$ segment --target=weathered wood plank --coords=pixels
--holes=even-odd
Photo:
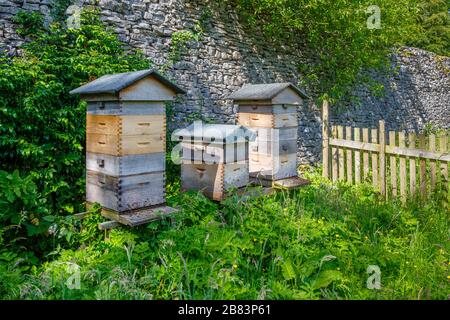
[[[361,154],[359,150],[355,150],[355,156],[354,154],[355,160],[355,182],[356,184],[360,184],[361,182]],[[361,141],[360,130],[360,128],[354,128],[354,141],[359,142]]]
[[[267,114],[279,114],[292,113],[296,113],[297,111],[298,106],[296,105],[283,104],[271,105],[259,105],[255,104],[253,105],[239,105],[239,111],[237,112],[244,113]]]
[[[101,154],[86,152],[86,170],[95,171],[108,175],[115,176],[124,176],[165,171],[166,157],[165,152],[157,153],[153,153],[138,155],[129,155],[121,157],[104,154]]]
[[[369,153],[367,152],[363,152],[363,176],[365,181],[368,177],[369,173]],[[369,139],[369,130],[368,128],[364,128],[362,129],[363,135],[363,143],[365,143],[368,147]]]
[[[164,84],[153,76],[150,76],[139,81],[127,87],[120,91],[119,96],[120,100],[125,101],[170,101],[174,100],[176,93],[173,89]]]
[[[165,181],[163,172],[139,175],[120,177],[114,177],[101,174],[97,172],[87,171],[86,182],[86,200],[92,203],[97,202],[104,207],[117,212],[122,212],[159,204],[165,202]]]
[[[380,186],[379,179],[379,172],[378,163],[379,153],[373,152],[372,153],[372,183],[375,189],[379,189],[379,184]],[[378,144],[378,129],[372,129],[371,132],[371,139],[372,143],[377,144]]]
[[[117,135],[120,131],[121,120],[120,116],[108,115],[93,115],[87,114],[86,119],[86,133],[97,134]]]
[[[391,154],[390,159],[390,176],[392,195],[394,198],[397,197],[398,193],[397,186],[397,167],[396,156]],[[394,131],[389,131],[389,145],[393,147],[397,146],[396,145],[396,132]]]
[[[416,174],[416,158],[414,157],[410,157],[409,160],[409,174],[410,180],[409,185],[410,183],[410,188],[409,192],[411,197],[415,197],[416,193],[416,179],[417,181]],[[412,150],[416,148],[416,137],[415,133],[411,132],[408,136],[409,146]]]
[[[121,134],[125,136],[130,135],[159,135],[163,133],[165,128],[165,124],[166,120],[165,115],[140,115],[136,116],[128,115],[126,116],[121,116]]]
[[[404,156],[400,155],[400,160],[399,158],[400,165],[399,169],[400,175],[400,195],[403,203],[405,203],[407,198],[406,197],[406,180],[407,176],[406,171],[406,159]],[[405,132],[403,131],[402,131],[398,133],[399,135],[399,147],[401,148],[405,148],[406,144]]]
[[[400,155],[408,157],[415,157],[419,158],[435,160],[440,161],[450,161],[450,154],[447,152],[433,152],[425,150],[417,149],[412,149],[393,146],[387,144],[386,148],[385,153],[388,154]],[[364,151],[379,152],[380,148],[379,144],[361,142],[353,141],[349,141],[340,139],[330,138],[329,142],[330,146],[337,147],[341,147],[354,149]]]
[[[165,152],[165,133],[161,134],[144,135],[122,136],[121,139],[121,146],[119,156],[141,154],[154,153]]]
[[[441,160],[440,165],[440,169],[441,183],[446,186],[449,181],[448,168],[448,163]],[[440,135],[439,147],[439,151],[442,153],[446,153],[447,151],[447,143],[448,138],[446,134],[441,134],[443,135]]]
[[[346,161],[347,169],[346,167],[347,175],[347,182],[351,184],[353,183],[353,159],[352,154],[353,150],[351,149],[346,149]],[[346,135],[345,139],[351,141],[352,139],[352,128],[348,126],[346,128]]]
[[[330,177],[330,164],[329,159],[330,153],[329,155],[330,150],[329,141],[329,108],[328,101],[324,99],[322,109],[322,160],[323,164],[322,169],[323,177],[327,178],[328,180]]]
[[[265,179],[272,180],[278,180],[291,177],[297,176],[297,158],[296,154],[290,154],[280,155],[276,157],[260,154],[250,153],[250,176],[255,177],[261,177]]]
[[[426,170],[426,160],[422,158],[418,161],[420,162],[420,173],[419,177],[420,181],[420,192],[422,197],[425,197],[427,192]],[[419,137],[419,147],[422,151],[426,149],[426,138],[424,134],[420,134]]]
[[[338,168],[339,166],[338,172],[339,170],[339,179],[340,181],[344,181],[345,179],[345,155],[344,150],[343,148],[339,148],[338,152],[339,154],[338,163],[339,161]],[[341,125],[337,126],[338,134],[338,139],[344,139],[344,130],[343,126],[339,126]]]
[[[87,114],[96,115],[161,115],[165,114],[165,104],[162,102],[128,101],[100,101],[96,102],[88,102],[87,109]]]
[[[285,141],[298,140],[298,127],[284,128],[268,128],[250,127],[249,129],[256,133],[256,139],[259,141]]]
[[[311,181],[297,177],[292,177],[290,178],[282,179],[274,181],[273,184],[274,188],[285,189],[289,190],[297,188],[301,186],[305,186],[311,184]]]
[[[201,191],[208,197],[214,200],[220,201],[224,199],[226,190],[243,187],[249,184],[249,178],[248,169],[249,165],[247,161],[242,163],[226,164],[198,164],[182,163],[181,170],[182,190],[190,190]]]
[[[431,191],[434,191],[436,186],[436,161],[432,160],[430,160],[430,185]],[[430,134],[429,139],[429,149],[431,152],[435,152],[436,150],[436,137],[434,134]]]
[[[335,182],[338,180],[338,171],[339,155],[338,150],[337,148],[333,146],[331,149],[332,155],[332,181]],[[332,134],[333,138],[337,138],[337,126],[332,126]]]
[[[386,175],[386,155],[385,151],[386,147],[386,134],[385,123],[382,119],[379,122],[379,139],[380,149],[379,160],[380,162],[379,167],[380,173],[379,171],[380,177],[380,191],[382,196],[386,197],[387,195],[387,189],[386,184],[387,186]]]
[[[158,205],[145,208],[142,208],[120,214],[111,210],[103,209],[101,213],[104,217],[118,222],[121,224],[133,227],[148,223],[166,218],[171,218],[179,210],[168,206],[164,205]]]
[[[275,156],[277,155],[292,154],[297,153],[298,148],[297,144],[297,140],[284,140],[266,141],[258,139],[249,143],[250,153],[256,153],[264,155],[271,155]]]
[[[264,114],[242,113],[238,113],[238,123],[245,126],[250,127],[276,128],[298,127],[298,117],[297,113],[277,114],[272,115]]]

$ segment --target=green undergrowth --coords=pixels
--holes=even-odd
[[[449,291],[448,274],[448,243],[449,217],[438,201],[432,199],[403,207],[397,202],[383,202],[368,185],[354,187],[344,184],[333,185],[323,180],[317,173],[307,175],[312,181],[312,185],[293,191],[281,191],[271,196],[258,196],[246,200],[233,195],[221,204],[213,202],[196,193],[179,193],[176,187],[170,187],[169,204],[182,209],[173,219],[167,219],[134,229],[122,227],[105,234],[97,229],[97,224],[101,219],[98,214],[90,214],[74,237],[80,237],[78,246],[68,249],[55,250],[44,262],[32,265],[23,258],[8,252],[0,255],[0,294],[3,299],[19,298],[24,299],[446,299]],[[367,268],[371,265],[379,266],[381,273],[381,290],[367,289]],[[79,288],[69,289],[76,275],[76,269],[80,272]]]

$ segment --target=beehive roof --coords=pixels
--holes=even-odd
[[[141,80],[151,75],[167,86],[173,89],[177,93],[187,93],[175,84],[164,77],[155,70],[152,69],[107,75],[105,75],[70,92],[70,94],[115,94]]]
[[[270,100],[274,98],[284,90],[290,88],[296,92],[301,98],[307,99],[309,97],[303,91],[291,83],[272,83],[268,84],[249,84],[245,85],[240,89],[235,92],[229,96],[229,99],[245,101],[243,100]]]
[[[172,137],[178,141],[186,140],[195,141],[220,142],[231,143],[237,141],[241,141],[248,140],[252,141],[256,139],[256,133],[243,126],[239,125],[213,124],[204,124],[200,122],[197,122],[192,124],[187,128],[176,130]]]

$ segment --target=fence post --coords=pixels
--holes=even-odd
[[[322,157],[323,165],[323,177],[327,178],[328,179],[330,178],[329,171],[329,108],[328,101],[324,99],[322,109],[322,149],[323,153]]]
[[[386,197],[386,137],[385,124],[384,120],[380,120],[379,123],[379,135],[380,153],[379,157],[380,161],[380,191],[383,197]]]

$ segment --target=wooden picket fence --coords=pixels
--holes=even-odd
[[[379,121],[379,128],[362,128],[334,125],[330,126],[328,108],[328,101],[323,103],[323,176],[334,181],[346,181],[352,184],[358,184],[364,181],[371,181],[374,187],[379,190],[381,194],[387,198],[400,196],[404,203],[408,198],[423,197],[438,188],[449,191],[449,169],[450,155],[448,146],[449,138],[448,133],[437,136],[433,134],[428,135],[412,132],[406,133],[393,131],[385,132],[385,121]]]

